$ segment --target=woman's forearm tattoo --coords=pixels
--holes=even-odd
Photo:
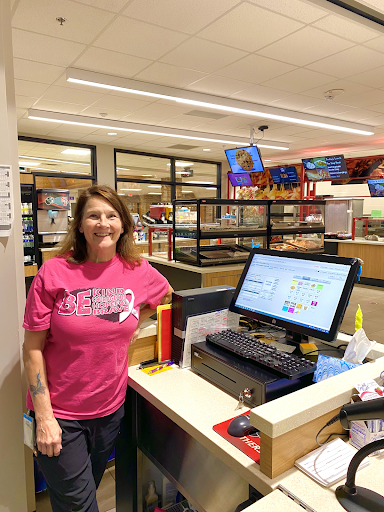
[[[45,391],[46,387],[42,385],[40,377],[40,370],[39,373],[37,375],[37,386],[35,386],[31,384],[29,387],[30,391],[33,396],[37,396],[39,394],[45,394]]]

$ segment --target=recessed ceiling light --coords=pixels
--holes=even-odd
[[[204,148],[203,151],[210,151],[212,150],[208,148]]]
[[[19,161],[19,166],[26,167],[32,167],[39,166],[40,164],[40,162],[33,162],[23,161]]]
[[[90,151],[89,149],[82,149],[68,148],[61,152],[62,154],[81,155],[87,155],[91,152]]]
[[[160,195],[163,193],[159,192],[149,192],[148,195]]]
[[[107,135],[112,136],[117,135],[117,132],[108,132]]]
[[[141,176],[143,177],[150,177],[153,175],[145,174],[143,175]]]
[[[101,88],[174,101],[178,103],[192,105],[237,114],[241,114],[299,124],[312,127],[328,129],[363,135],[370,135],[374,134],[373,128],[369,126],[308,114],[301,113],[263,105],[259,105],[239,100],[231,99],[154,84],[82,70],[68,68],[67,73],[67,81]]]
[[[161,188],[161,185],[148,185],[148,188]]]

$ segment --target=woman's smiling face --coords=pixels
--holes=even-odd
[[[89,199],[85,206],[81,223],[79,227],[79,231],[84,234],[87,243],[88,261],[95,262],[99,262],[108,261],[113,258],[116,253],[116,244],[124,230],[119,214],[107,200],[101,197],[93,197]]]

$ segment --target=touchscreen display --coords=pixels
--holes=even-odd
[[[349,179],[349,176],[343,155],[336,155],[332,156],[327,156],[302,160],[308,181],[323,181],[328,180]]]

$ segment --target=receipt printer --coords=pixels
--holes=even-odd
[[[181,366],[183,357],[183,349],[186,330],[187,320],[189,316],[207,313],[227,308],[229,307],[235,291],[234,287],[226,285],[220,285],[211,287],[192,289],[172,292],[172,340],[171,357],[173,361]]]

